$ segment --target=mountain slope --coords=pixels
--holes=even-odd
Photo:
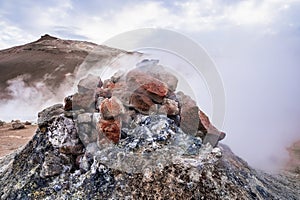
[[[0,99],[8,99],[11,97],[10,92],[4,89],[9,85],[8,81],[24,74],[23,78],[24,82],[29,86],[36,82],[41,81],[51,89],[59,87],[68,75],[74,75],[74,71],[78,68],[88,55],[96,49],[101,49],[104,53],[98,57],[106,60],[107,58],[114,57],[124,51],[102,46],[88,42],[69,40],[64,40],[47,35],[44,35],[37,41],[27,44],[3,50],[0,51],[0,91],[1,89]]]

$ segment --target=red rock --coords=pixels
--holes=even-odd
[[[115,97],[111,97],[110,99],[104,99],[101,103],[99,108],[101,115],[104,119],[112,119],[116,117],[125,112],[125,111],[124,107],[122,103],[119,99]]]
[[[150,75],[167,84],[169,90],[171,91],[175,91],[177,87],[178,81],[177,77],[171,73],[167,71],[165,67],[158,65],[154,67],[153,67],[150,69],[149,70]]]
[[[200,110],[199,111],[199,118],[201,123],[206,130],[209,128],[210,124],[211,124],[209,119],[205,114],[205,113]]]
[[[213,125],[212,124],[206,114],[200,110],[199,111],[199,117],[200,121],[199,124],[200,124],[206,129],[206,133],[204,137],[204,142],[205,144],[207,140],[208,141],[213,145],[211,146],[215,146],[217,143],[217,142],[225,138],[226,134],[225,133],[220,131]],[[215,138],[216,141],[212,141],[211,137],[212,138]],[[211,138],[208,138],[209,137]]]
[[[199,115],[200,123],[204,126],[208,133],[210,133],[220,135],[221,133],[216,127],[212,125],[209,119],[206,115],[205,113],[200,110],[199,111]]]
[[[143,94],[135,93],[133,93],[130,98],[130,103],[135,109],[141,113],[145,114],[149,114],[149,111],[151,107],[155,105],[149,97]]]
[[[168,85],[168,89],[171,91],[175,91],[177,86],[178,80],[176,76],[171,73],[168,69],[160,65],[158,65],[159,61],[157,60],[143,60],[143,61],[137,64],[140,70],[165,83]]]
[[[131,91],[139,90],[141,89],[148,93],[149,93],[150,98],[151,96],[155,102],[156,100],[157,99],[162,100],[168,93],[168,86],[163,82],[137,69],[134,69],[127,74],[126,79],[128,86]]]
[[[120,139],[121,131],[121,121],[117,119],[112,120],[108,120],[100,119],[99,124],[98,122],[99,140],[101,140],[104,136],[107,138],[111,141],[115,143],[118,143]]]

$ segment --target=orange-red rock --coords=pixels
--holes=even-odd
[[[114,143],[118,143],[120,139],[121,131],[121,121],[117,119],[109,120],[100,119],[99,124],[98,122],[99,139],[103,138],[103,136],[104,136]]]
[[[160,101],[161,100],[168,94],[168,86],[163,82],[137,69],[134,69],[128,73],[126,79],[128,87],[131,91],[133,91],[141,89],[150,94],[149,97],[153,96],[153,100],[156,100],[157,97]]]
[[[200,120],[199,125],[200,123],[205,130],[206,128],[206,133],[205,137],[207,137],[208,134],[213,135],[216,140],[219,141],[225,138],[226,134],[225,133],[220,131],[213,125],[211,123],[209,119],[206,115],[205,113],[200,110],[199,111],[199,118]],[[199,126],[200,128],[200,125]],[[205,143],[205,140],[204,141]]]
[[[124,107],[122,103],[119,99],[115,97],[111,97],[110,99],[105,99],[101,102],[99,110],[100,110],[101,116],[105,119],[112,119],[116,117],[125,112],[125,111]]]

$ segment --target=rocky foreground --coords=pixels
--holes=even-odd
[[[287,172],[279,175],[271,175],[255,170],[240,158],[234,155],[228,147],[219,143],[226,135],[212,125],[207,117],[197,106],[194,100],[182,92],[175,91],[178,79],[155,61],[145,60],[128,72],[118,72],[109,79],[104,81],[94,75],[89,75],[78,83],[78,92],[72,96],[66,97],[64,105],[58,104],[41,111],[38,115],[38,128],[34,136],[23,149],[0,160],[0,199],[7,199],[299,199],[300,193],[300,186],[299,175]]]

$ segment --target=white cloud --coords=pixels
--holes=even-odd
[[[13,46],[15,45],[19,45],[30,41],[34,39],[31,34],[26,33],[18,27],[8,23],[3,20],[0,20],[0,49],[8,48]]]
[[[268,33],[275,34],[276,32],[274,23],[280,15],[290,9],[291,5],[297,2],[292,0],[286,1],[275,0],[269,1],[239,1],[235,3],[223,3],[220,1],[204,0],[200,1],[191,0],[182,2],[182,1],[175,2],[172,7],[160,2],[145,2],[125,3],[117,8],[111,8],[103,9],[106,3],[103,3],[102,9],[99,8],[99,13],[93,12],[89,12],[88,8],[81,10],[75,5],[74,1],[62,1],[54,0],[48,5],[29,3],[30,8],[19,8],[15,10],[8,6],[4,7],[5,11],[0,9],[0,15],[3,19],[0,24],[2,32],[0,38],[1,44],[0,48],[26,41],[30,41],[33,37],[39,37],[41,34],[48,33],[63,37],[69,32],[69,36],[76,35],[81,36],[95,42],[101,43],[112,36],[122,32],[134,29],[148,27],[155,27],[166,28],[193,33],[214,31],[232,27],[239,25],[243,27],[266,26],[262,33]],[[13,25],[4,17],[10,12],[15,12],[21,18],[20,22],[16,21]],[[57,27],[66,27],[62,31]]]

